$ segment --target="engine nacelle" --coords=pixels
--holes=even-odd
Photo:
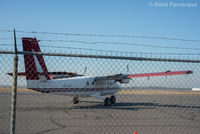
[[[118,82],[122,83],[126,84],[129,83],[129,79],[123,79]]]

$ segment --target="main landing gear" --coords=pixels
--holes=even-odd
[[[73,101],[72,99],[73,104],[78,104],[79,102],[79,98],[77,97],[73,97]]]
[[[106,97],[104,101],[104,106],[111,106],[111,105],[116,103],[116,97],[114,95],[110,97]],[[80,98],[78,97],[73,97],[73,101],[72,99],[73,104],[78,104],[80,100]]]
[[[116,97],[114,96],[110,96],[112,97],[106,97],[104,101],[104,106],[112,106],[110,105],[115,104],[116,100]]]

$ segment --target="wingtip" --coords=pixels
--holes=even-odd
[[[189,70],[185,73],[188,74],[192,74],[194,72]]]

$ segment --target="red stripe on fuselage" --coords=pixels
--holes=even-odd
[[[46,93],[51,93],[60,92],[58,93],[63,92],[89,92],[96,91],[94,92],[100,91],[115,90],[117,90],[121,88],[116,88],[116,87],[114,88],[30,88],[30,89],[41,92]]]

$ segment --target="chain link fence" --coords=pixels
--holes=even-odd
[[[200,87],[200,75],[199,60],[188,60],[182,59],[180,60],[168,58],[143,57],[135,56],[124,56],[104,54],[100,55],[87,55],[79,53],[75,54],[70,53],[66,54],[56,53],[42,53],[49,72],[75,72],[80,75],[93,76],[105,76],[117,74],[134,74],[158,72],[191,70],[192,74],[168,76],[133,78],[126,84],[121,84],[122,90],[116,93],[116,103],[110,106],[104,106],[104,102],[94,97],[81,97],[79,104],[73,104],[71,97],[64,94],[60,95],[51,93],[43,93],[27,89],[26,78],[18,76],[17,102],[16,117],[16,133],[35,133],[39,134],[50,133],[85,134],[91,133],[92,134],[106,133],[121,134],[131,134],[136,131],[140,134],[160,133],[164,134],[173,133],[179,134],[188,133],[198,134],[200,130],[200,92],[191,90]],[[12,79],[7,73],[13,73],[13,64],[14,52],[10,51],[1,51],[0,56],[1,65],[0,94],[0,133],[5,134],[10,133],[10,122]],[[18,52],[18,73],[25,72],[24,52]]]
[[[200,130],[200,92],[198,91],[200,87],[200,82],[199,54],[188,51],[198,50],[200,48],[166,47],[161,46],[158,48],[168,49],[176,49],[181,50],[185,53],[177,53],[177,51],[173,51],[165,53],[158,52],[154,53],[127,52],[111,50],[107,50],[93,49],[89,47],[84,48],[79,44],[91,45],[95,44],[104,45],[120,45],[137,47],[142,46],[146,48],[157,48],[159,46],[126,42],[126,37],[124,42],[115,42],[114,39],[106,39],[102,40],[97,38],[98,36],[102,38],[102,35],[89,35],[73,34],[69,41],[65,37],[63,41],[63,36],[69,36],[69,33],[55,33],[18,31],[18,37],[29,37],[35,34],[41,38],[39,41],[42,52],[26,52],[22,50],[21,38],[15,38],[18,45],[18,52],[17,50],[18,62],[17,95],[16,116],[14,132],[18,134],[51,134],[59,133],[74,134],[99,134],[103,133],[116,134],[131,134],[135,132],[139,134],[164,134],[173,133],[180,134],[189,133],[198,134]],[[14,31],[6,31],[5,35],[2,35],[0,46],[0,73],[1,77],[0,82],[0,134],[12,133],[13,126],[11,123],[14,116],[10,112],[13,111],[12,103],[13,83],[13,72],[15,52],[13,49],[13,39],[8,35]],[[33,69],[29,70],[29,75],[32,79],[34,75],[39,75],[40,83],[35,83],[36,88],[28,89],[27,78],[24,55],[29,55],[28,59],[32,56],[35,62],[29,60],[28,65],[36,65],[36,69],[40,70],[37,66],[39,63],[43,68],[41,57],[42,54],[48,70],[49,81],[55,81],[65,79],[75,79],[79,77],[91,78],[102,77],[125,74],[137,74],[176,71],[192,71],[192,74],[151,77],[142,77],[129,79],[129,83],[122,83],[118,80],[114,81],[82,81],[78,79],[71,84],[80,88],[72,89],[71,85],[66,85],[64,89],[57,89],[62,84],[46,84],[47,88],[40,91],[36,91],[43,84],[47,82],[43,78],[48,74],[36,72]],[[74,105],[74,97],[68,95],[63,91],[70,90],[74,92],[85,91],[92,91],[91,87],[97,86],[98,92],[109,87],[102,87],[105,83],[112,85],[112,83],[120,83],[121,89],[115,95],[116,99],[116,103],[109,106],[104,106],[104,99],[113,95],[106,95],[99,98],[96,94],[89,97],[78,97],[79,103]],[[58,46],[58,43],[72,43],[75,45],[80,45],[80,48],[64,45]],[[97,41],[87,41],[81,36],[88,36]],[[57,40],[53,40],[55,35]]]

